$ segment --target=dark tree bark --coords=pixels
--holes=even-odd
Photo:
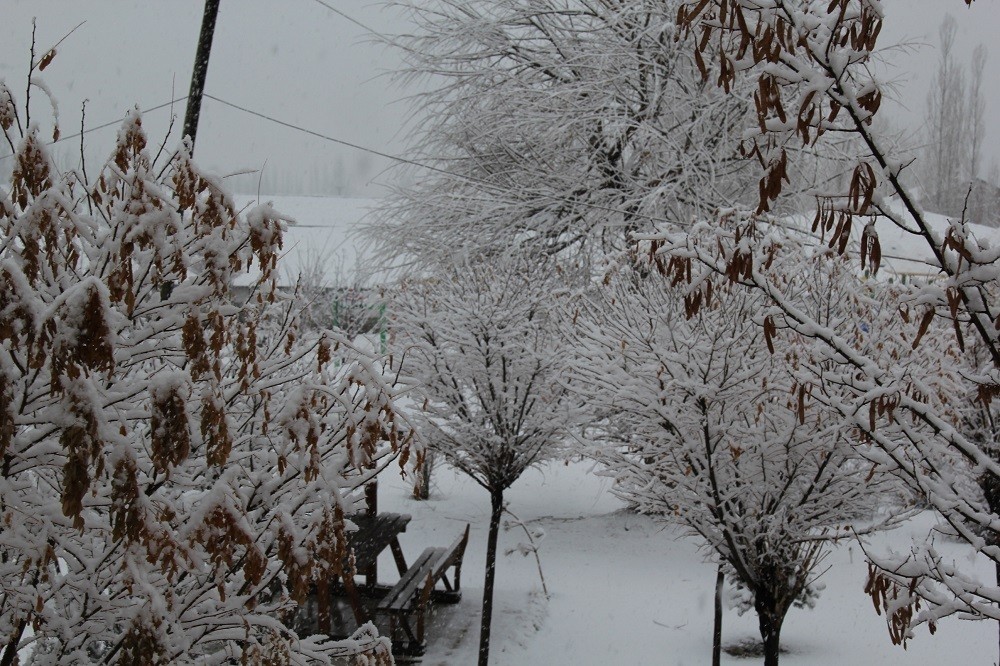
[[[1000,587],[1000,561],[995,561],[995,581],[997,586]],[[998,654],[1000,654],[1000,621],[998,621]]]
[[[208,66],[220,0],[206,0],[200,35],[193,69],[192,78],[184,122],[183,135],[190,138],[190,148],[193,155],[200,114],[201,105],[207,74]]]
[[[758,615],[759,627],[764,649],[764,666],[778,666],[779,662],[780,640],[780,634],[785,613],[780,609],[774,596],[770,591],[758,589],[755,593],[754,598],[755,609]]]
[[[712,666],[721,666],[722,628],[723,611],[722,606],[722,594],[725,576],[721,562],[718,568],[715,592],[714,609],[713,653],[712,654]]]
[[[988,506],[991,512],[996,515],[1000,515],[1000,478],[998,478],[990,472],[986,472],[979,479],[979,484],[982,489]],[[995,561],[995,580],[997,585],[1000,586],[1000,561]],[[993,545],[997,545],[996,543],[997,533],[993,531],[990,535]],[[1000,621],[998,621],[998,654],[1000,654]],[[995,460],[997,455],[995,448],[992,448],[992,454]]]
[[[425,456],[424,462],[421,466],[420,473],[419,482],[414,489],[414,499],[421,500],[426,500],[430,498],[430,480],[432,469],[434,462],[434,456],[432,452],[428,451]]]
[[[481,627],[478,666],[488,666],[489,658],[491,620],[492,616],[498,534],[503,510],[503,490],[491,490],[491,517],[488,537],[484,588],[482,606]]]

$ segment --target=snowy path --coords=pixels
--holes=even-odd
[[[587,464],[555,465],[530,473],[509,492],[510,509],[534,528],[542,528],[546,534],[540,549],[543,569],[552,598],[547,601],[542,597],[535,560],[515,554],[499,560],[491,663],[497,666],[533,665],[605,666],[612,664],[700,666],[710,663],[712,603],[715,570],[690,541],[648,519],[621,510],[621,504],[606,492],[607,482],[588,473]],[[791,610],[783,634],[783,666],[825,666],[989,664],[996,663],[996,624],[948,619],[933,637],[921,628],[907,650],[890,645],[882,617],[876,616],[869,598],[862,592],[867,568],[856,544],[845,544],[830,556],[823,580],[827,586],[814,610]],[[429,649],[422,663],[431,666],[475,664],[489,500],[482,488],[444,467],[434,474],[433,500],[414,502],[405,483],[389,474],[382,475],[380,510],[409,512],[414,518],[400,542],[410,558],[427,546],[449,544],[468,521],[473,526],[462,574],[464,598],[458,606],[437,606],[429,627]],[[728,610],[724,619],[724,644],[756,638],[756,619],[752,612],[742,617]],[[526,539],[519,528],[500,536],[500,552]],[[725,655],[722,663],[732,666],[760,663],[761,659],[739,659]],[[896,548],[906,547],[905,532],[892,535]],[[946,544],[959,557],[963,556],[961,546]],[[392,571],[391,559],[382,564],[382,571]]]

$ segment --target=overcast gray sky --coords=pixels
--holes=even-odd
[[[394,101],[402,95],[383,74],[399,66],[394,54],[373,43],[364,30],[313,0],[222,0],[205,91],[219,98],[337,138],[394,153],[401,149],[400,130],[407,107]],[[0,0],[6,6],[0,36],[0,75],[23,99],[33,16],[38,18],[37,41],[41,49],[47,48],[82,21],[87,21],[60,46],[56,59],[41,76],[57,96],[64,135],[79,129],[81,102],[88,98],[86,121],[88,128],[119,118],[133,104],[147,109],[187,94],[204,4],[201,0]],[[245,168],[297,173],[305,180],[318,169],[340,170],[356,194],[372,194],[378,190],[370,184],[388,162],[274,124],[206,99],[203,106],[196,153],[200,163],[225,174]],[[377,4],[359,0],[325,0],[376,31],[394,33],[406,28],[403,21]],[[151,137],[163,137],[171,111],[164,109],[148,114],[144,119]],[[114,128],[90,135],[87,142],[106,146],[113,136]],[[35,91],[32,106],[36,115],[47,111]],[[62,150],[76,154],[77,142],[62,143]],[[183,101],[175,109],[180,126],[184,111]]]
[[[394,154],[402,151],[406,105],[397,101],[404,93],[384,75],[399,65],[398,55],[374,43],[362,28],[313,0],[222,0],[205,92],[224,100],[336,138]],[[186,94],[203,10],[203,0],[0,0],[4,6],[0,42],[0,76],[23,98],[33,17],[38,17],[37,42],[42,51],[83,21],[87,21],[60,46],[57,58],[42,76],[58,98],[63,134],[79,131],[81,101],[88,98],[86,124],[89,128],[120,118],[131,105],[150,108]],[[366,197],[381,194],[386,160],[291,130],[206,99],[198,137],[198,162],[221,173],[264,167],[268,173],[299,180],[307,187],[310,177],[341,180],[348,192]],[[987,159],[1000,157],[1000,131],[995,120],[1000,112],[1000,0],[978,0],[967,10],[962,0],[884,0],[887,14],[881,45],[907,40],[934,45],[938,26],[947,11],[959,21],[959,56],[967,60],[974,45],[983,41],[991,50],[987,71],[989,128]],[[895,53],[904,109],[891,111],[901,125],[916,127],[934,68],[935,55],[931,47],[921,51]],[[406,18],[367,0],[323,0],[328,4],[381,33],[407,31]],[[146,114],[145,123],[152,137],[163,137],[171,111],[163,109]],[[109,150],[113,128],[90,134],[88,143]],[[60,144],[64,159],[75,159],[77,140]],[[32,106],[34,114],[48,113],[35,91]],[[173,110],[183,119],[184,102]]]

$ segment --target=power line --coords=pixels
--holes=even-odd
[[[349,15],[341,10],[335,8],[323,0],[313,0],[313,1],[361,28],[367,32],[375,36],[382,37],[382,35],[373,29]]]
[[[468,182],[496,192],[507,193],[507,188],[472,176],[461,174],[429,164],[380,151],[341,139],[298,125],[294,124],[231,102],[205,92],[203,97],[242,112],[293,130],[333,143],[387,159],[398,163],[411,165]],[[578,200],[572,203],[588,209],[626,215],[631,213],[617,208]],[[63,137],[49,144],[51,145],[118,124],[123,120],[124,116],[117,120],[87,129],[83,132]],[[143,110],[142,113],[152,112],[188,99],[186,95],[168,102]],[[564,203],[568,198],[555,194],[538,193],[539,197],[553,202]],[[652,222],[671,223],[666,218],[634,212],[632,214]],[[0,161],[10,158],[12,154],[0,157]]]
[[[124,121],[127,116],[123,116],[115,120],[103,124],[88,128],[81,132],[77,132],[70,135],[62,136],[58,139],[47,144],[52,145],[80,137],[87,134],[117,125]],[[141,114],[147,114],[186,100],[189,97],[186,95],[146,109],[140,109]],[[13,153],[8,155],[0,156],[0,162],[13,157]]]
[[[219,98],[205,92],[204,97],[248,114],[305,134],[397,162],[414,166],[462,180],[501,193],[507,193],[508,188],[471,176],[457,173],[422,162],[383,152],[337,138],[303,127]],[[631,214],[621,209],[577,200],[573,204],[607,213],[613,213],[626,215]],[[568,198],[559,195],[539,193],[539,197],[555,202],[564,203]],[[670,221],[664,218],[641,213],[638,216],[653,222],[669,223]]]
[[[419,167],[455,177],[461,177],[459,175],[431,165],[380,151],[321,133],[314,130],[278,119],[274,117],[222,99],[205,92],[204,97],[229,107],[290,129],[304,133],[330,142],[348,147],[397,162]]]
[[[380,151],[315,131],[222,99],[205,92],[204,97],[239,111],[296,131],[330,142],[384,158],[395,162],[418,167],[455,178],[506,194],[507,188],[475,177],[454,172],[422,162]],[[584,201],[576,201],[575,204],[589,209],[609,213],[628,214],[625,210]],[[118,124],[124,117],[117,120],[87,129],[83,133],[78,132],[50,143],[51,145]],[[142,111],[144,113],[155,111],[178,102],[184,101],[189,96],[184,96]],[[632,214],[653,222],[670,223],[668,219],[644,213],[633,213]],[[555,202],[565,202],[567,198],[554,194],[539,193],[539,197]],[[0,157],[0,161],[10,158],[12,154]]]
[[[463,180],[495,191],[506,192],[506,188],[474,177],[457,173],[428,164],[380,151],[321,133],[268,115],[222,99],[206,92],[203,96],[216,102],[248,114],[305,134],[400,163],[415,166]],[[49,143],[51,145],[82,136],[121,123],[126,116],[119,119],[84,130]],[[621,214],[627,214],[625,210],[577,200],[576,204],[589,209]],[[188,95],[139,111],[143,114],[156,111],[187,99]],[[633,213],[637,216],[653,222],[671,223],[666,218],[640,213]],[[563,202],[567,199],[554,194],[539,193],[539,197],[553,201]],[[883,255],[885,258],[932,264],[923,260],[891,255]],[[14,155],[0,156],[0,161],[6,160]],[[791,226],[786,227],[800,232],[804,230]],[[816,234],[804,232],[808,235],[819,238]]]

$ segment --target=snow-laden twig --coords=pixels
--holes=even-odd
[[[509,549],[504,553],[508,556],[516,552],[526,557],[531,553],[535,558],[543,593],[546,599],[550,598],[543,572],[538,551],[541,540],[544,538],[545,534],[543,530],[539,530],[533,533],[524,522],[519,519],[507,506],[503,510],[511,517],[512,521],[504,524],[505,531],[515,527],[520,527],[524,532],[528,540],[528,544],[520,543],[515,547]]]

